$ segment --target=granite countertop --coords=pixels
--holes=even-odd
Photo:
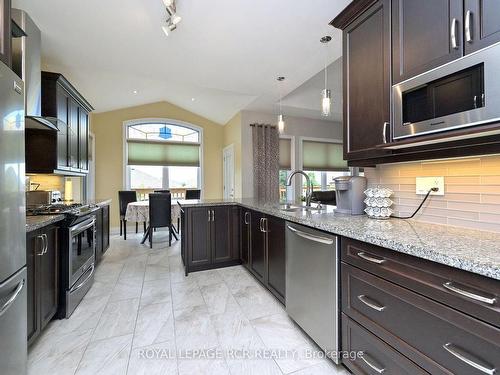
[[[234,200],[192,200],[180,202],[183,207],[226,205],[236,205],[255,210],[291,221],[338,235],[362,241],[421,258],[485,276],[495,279],[500,280],[500,234],[496,233],[462,228],[444,225],[426,223],[410,220],[391,219],[382,221],[372,220],[365,215],[357,216],[352,216],[336,214],[331,206],[326,212],[288,212],[280,210],[277,204],[262,203],[252,199],[238,199]]]
[[[91,199],[93,200],[88,200],[80,203],[84,204],[93,205],[102,207],[103,206],[110,205],[112,201],[112,199]]]
[[[65,216],[61,214],[62,215],[50,215],[28,216],[26,218],[26,232],[28,233],[44,227],[51,224],[64,220]]]

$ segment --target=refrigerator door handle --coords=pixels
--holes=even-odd
[[[25,284],[25,280],[23,277],[23,280],[19,282],[19,283],[15,290],[14,291],[0,309],[0,316],[2,316],[9,308],[14,302],[21,292]]]

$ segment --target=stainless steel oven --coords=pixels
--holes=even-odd
[[[500,42],[489,47],[468,55],[393,86],[392,90],[393,112],[393,139],[398,139],[468,127],[500,121]]]
[[[93,284],[95,265],[96,220],[94,215],[87,215],[77,219],[67,226],[62,229],[63,235],[61,243],[61,257],[62,261],[61,270],[61,300],[59,318],[66,318],[70,316]]]

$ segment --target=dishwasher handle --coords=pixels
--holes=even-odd
[[[308,240],[321,243],[324,244],[330,245],[334,243],[334,239],[329,238],[327,237],[317,236],[297,229],[287,224],[287,228],[294,233],[299,236]]]

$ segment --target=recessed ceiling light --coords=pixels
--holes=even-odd
[[[133,90],[133,94],[138,94],[138,90]]]
[[[191,97],[191,101],[194,102],[195,100],[194,96],[192,99]]]

